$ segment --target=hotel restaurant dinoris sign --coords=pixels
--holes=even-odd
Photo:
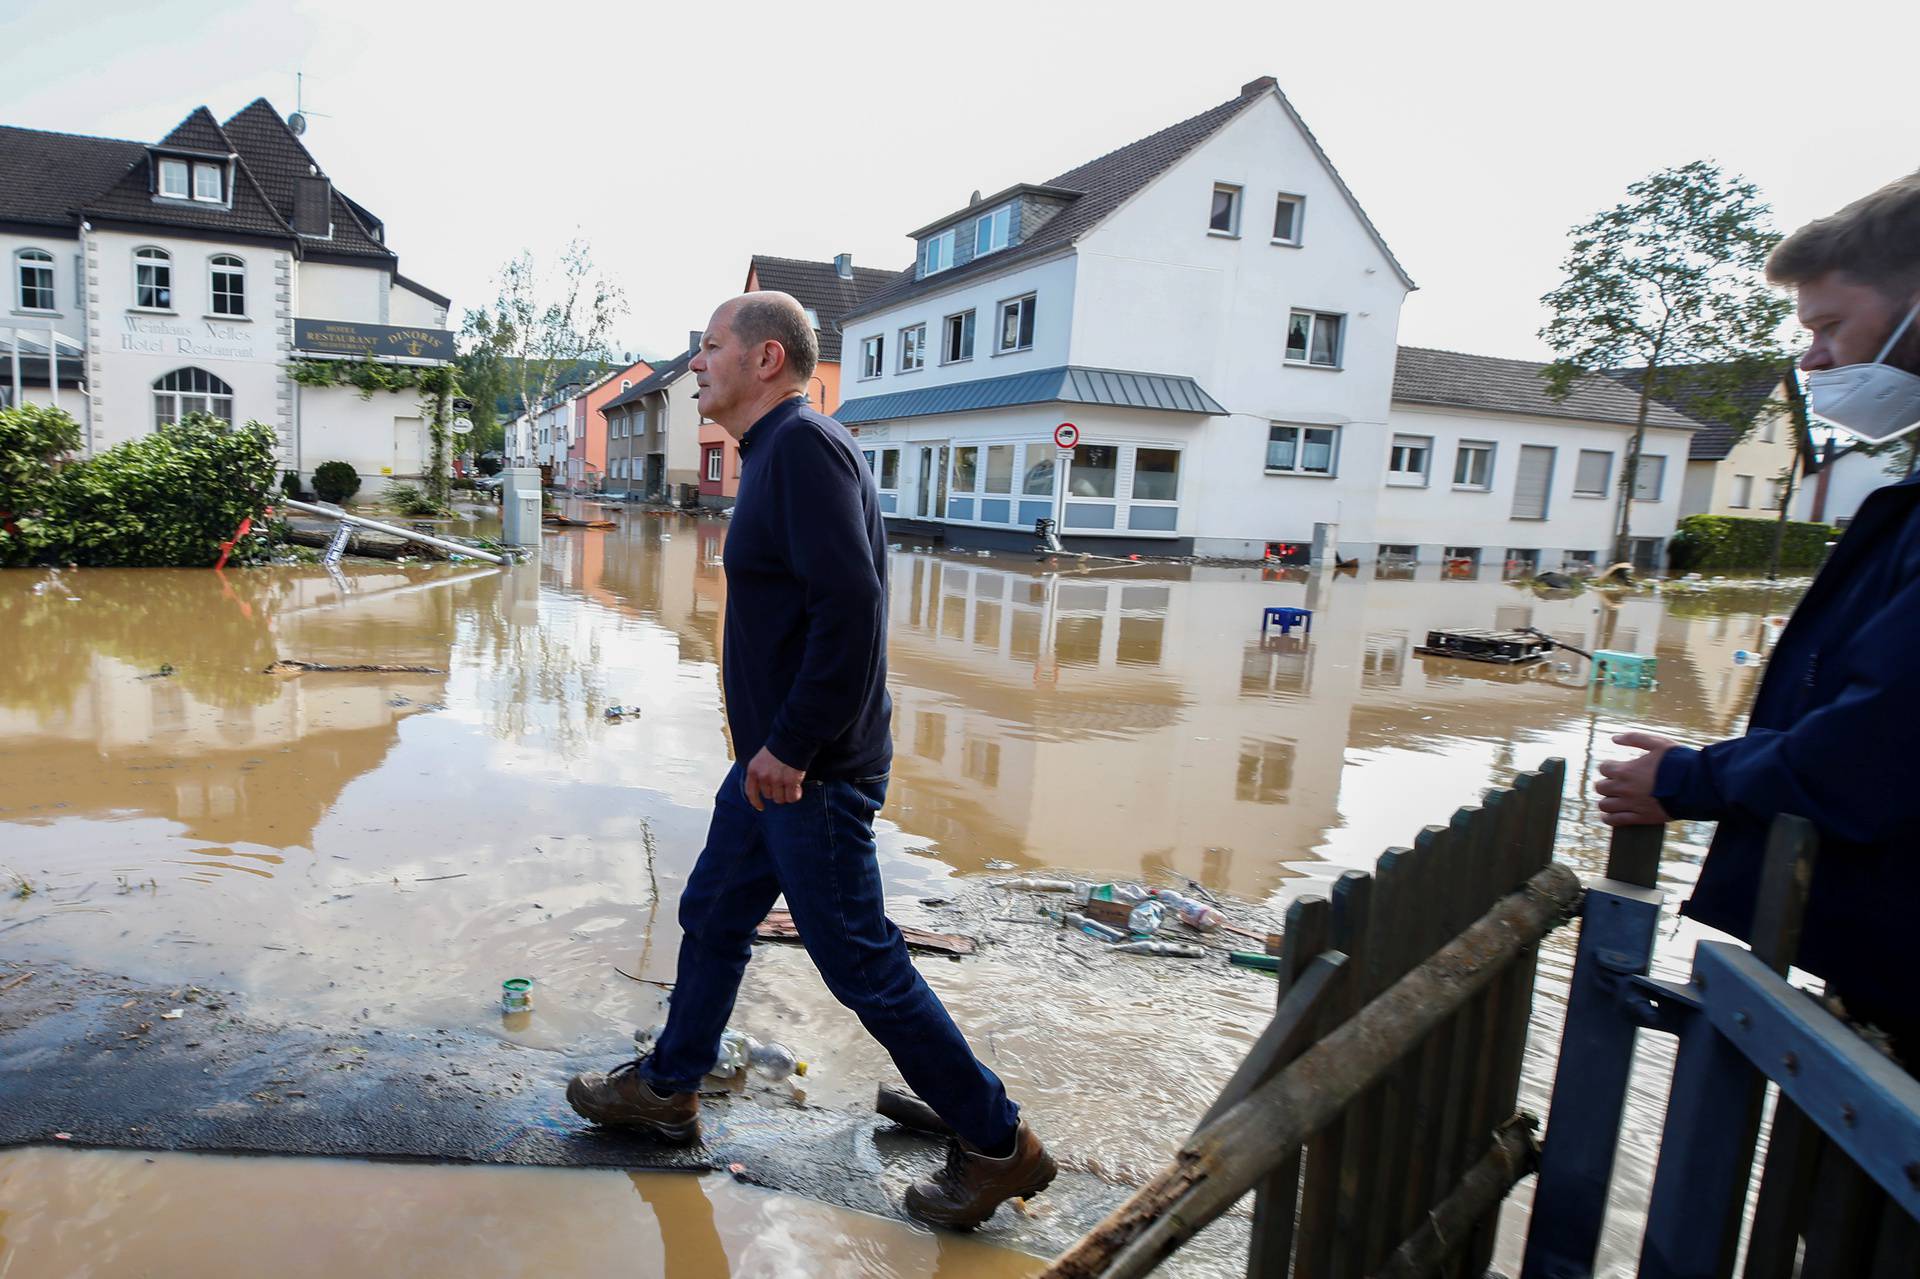
[[[451,361],[455,354],[455,338],[452,331],[329,320],[295,319],[295,348],[305,354]]]

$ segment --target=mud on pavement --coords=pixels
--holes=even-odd
[[[943,1143],[871,1115],[824,1108],[786,1097],[721,1092],[703,1099],[703,1144],[679,1149],[589,1126],[566,1107],[562,1090],[572,1073],[606,1066],[460,1030],[331,1029],[253,1019],[233,992],[189,986],[153,989],[124,978],[39,960],[0,966],[0,1147],[46,1144],[156,1151],[286,1155],[624,1170],[729,1170],[741,1181],[855,1210],[899,1218],[904,1188],[943,1158]],[[1131,1192],[1073,1167],[1067,1151],[1060,1178],[1025,1210],[1009,1204],[975,1234],[977,1239],[1037,1255],[1054,1255]],[[1212,1226],[1181,1254],[1179,1274],[1238,1274],[1248,1235],[1245,1216],[1231,1216]]]

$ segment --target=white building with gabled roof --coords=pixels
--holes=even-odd
[[[1052,519],[1069,550],[1261,556],[1271,543],[1308,541],[1318,525],[1335,525],[1343,552],[1372,555],[1400,309],[1413,284],[1273,79],[1261,78],[1221,105],[1042,183],[1016,185],[937,218],[915,232],[915,266],[845,315],[841,420],[860,432],[893,524],[979,544],[1030,545],[1036,519]],[[1078,428],[1070,453],[1054,445],[1061,423]]]

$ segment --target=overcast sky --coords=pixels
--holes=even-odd
[[[549,258],[577,229],[631,301],[620,345],[673,352],[718,300],[741,287],[751,253],[822,259],[850,251],[859,264],[899,269],[912,258],[907,232],[983,191],[1045,178],[1236,95],[1243,81],[1273,73],[1418,285],[1401,315],[1403,343],[1542,359],[1540,295],[1557,284],[1568,228],[1621,198],[1626,184],[1654,170],[1705,156],[1756,182],[1788,230],[1920,164],[1920,11],[1903,2],[1515,4],[1158,3],[929,5],[882,3],[636,5],[631,3],[449,4],[154,0],[0,4],[0,123],[154,141],[202,102],[222,120],[259,95],[290,112],[296,71],[305,71],[311,150],[342,189],[384,218],[403,271],[470,307],[491,299],[497,266],[523,247]]]

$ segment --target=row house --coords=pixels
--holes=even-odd
[[[1271,543],[1304,542],[1325,524],[1343,553],[1372,556],[1400,307],[1414,285],[1271,76],[1206,112],[1038,184],[1022,183],[970,201],[915,231],[915,265],[842,319],[851,368],[838,414],[866,447],[892,524],[980,544],[1027,545],[1036,519],[1052,519],[1069,550],[1260,556]]]
[[[1563,399],[1548,395],[1544,364],[1404,346],[1396,358],[1385,467],[1376,480],[1375,552],[1382,563],[1406,568],[1438,562],[1456,577],[1498,564],[1507,571],[1577,570],[1610,562],[1625,471],[1639,410],[1639,393],[1613,377],[1595,373],[1576,381]],[[1664,404],[1649,405],[1646,433],[1635,476],[1629,527],[1632,559],[1643,567],[1659,567],[1683,508],[1684,472],[1701,423]]]
[[[327,460],[344,460],[364,475],[421,476],[429,455],[425,411],[407,392],[363,398],[351,387],[302,385],[289,376],[293,360],[375,359],[398,364],[440,365],[453,357],[449,298],[402,274],[380,218],[339,190],[273,105],[260,98],[222,123],[203,105],[156,143],[0,127],[0,259],[8,267],[9,314],[0,321],[0,395],[8,401],[58,402],[82,422],[87,452],[108,448],[196,410],[276,428],[282,466],[306,475]]]
[[[698,491],[702,418],[699,411],[697,379],[690,369],[702,335],[690,332],[687,348],[676,357],[656,364],[649,375],[613,397],[599,410],[607,431],[608,486],[647,501],[684,500]]]

